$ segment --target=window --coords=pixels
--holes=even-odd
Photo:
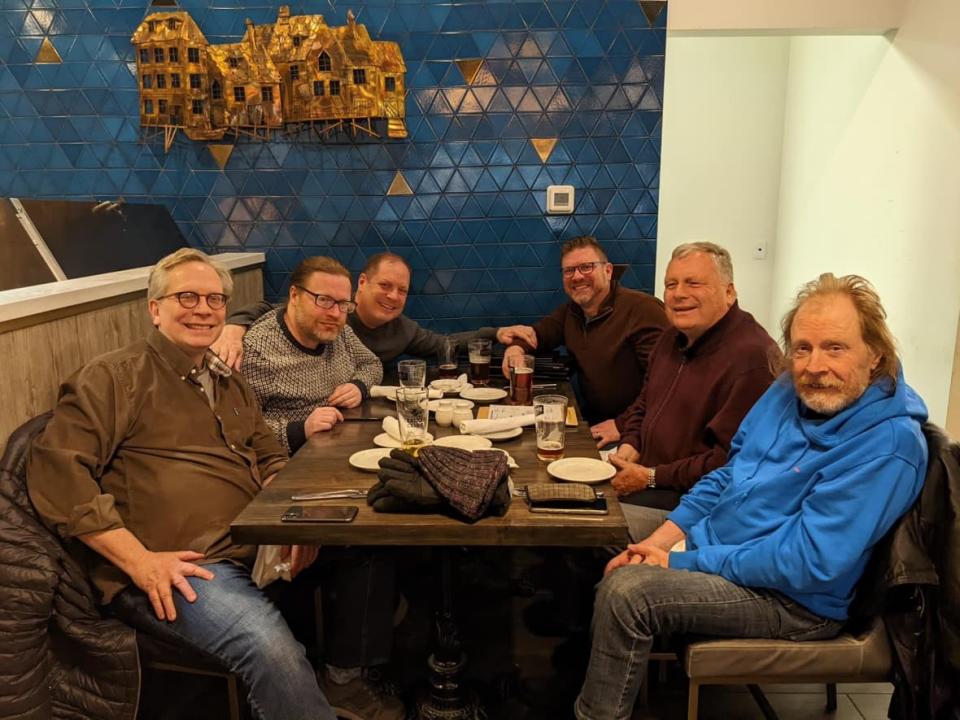
[[[290,74],[291,80],[295,80],[299,79],[299,65],[290,65]]]
[[[241,102],[245,101],[245,87],[234,87],[234,98],[236,102]]]
[[[141,48],[139,52],[140,63],[149,63],[149,50],[145,48]]]
[[[171,74],[170,78],[170,82],[171,88],[181,88],[181,75],[174,73],[176,74]]]
[[[321,52],[318,58],[318,68],[320,71],[329,72],[332,68],[330,59],[329,55],[325,52]]]
[[[261,87],[261,93],[262,101],[267,102],[273,102],[273,87]]]
[[[391,93],[396,92],[396,77],[389,76],[385,78],[384,83],[385,91]]]
[[[145,73],[142,77],[142,86],[144,89],[148,89],[152,88],[153,76]]]
[[[302,36],[296,35],[295,34],[292,38],[292,43],[294,47],[300,47],[302,43]]]
[[[365,69],[359,68],[353,69],[353,83],[359,85],[366,84],[366,78]]]
[[[182,108],[178,105],[174,105],[173,110],[171,114],[171,120],[175,122],[180,122],[182,115]]]
[[[168,104],[166,100],[160,99],[158,102],[158,110],[159,114],[163,115],[167,115],[167,108]]]
[[[150,115],[148,114],[153,114],[153,100],[147,98],[144,102],[144,113]]]
[[[192,111],[194,115],[198,115],[203,113],[203,100],[192,100]]]
[[[190,74],[189,81],[190,79],[190,89],[199,89],[202,87],[201,82],[201,74]]]
[[[159,47],[154,48],[154,59],[156,63],[164,63],[164,49]]]
[[[169,62],[173,63],[175,62],[179,62],[179,57],[178,48],[174,47],[170,47],[168,50],[168,56]]]
[[[168,19],[167,21],[167,25],[168,29],[176,31],[175,30],[177,29],[177,25],[178,21],[175,19]]]
[[[236,56],[232,56],[228,58],[228,64],[230,68],[235,68],[239,67],[240,63],[240,59]]]
[[[188,62],[193,63],[200,63],[200,57],[199,48],[194,47],[190,47],[188,50]]]
[[[324,96],[324,81],[314,81],[313,86],[313,91],[315,96]]]
[[[166,76],[163,74],[157,74],[156,79],[156,89],[166,89]]]
[[[329,85],[330,95],[333,96],[340,96],[340,80],[331,80]]]
[[[218,80],[214,80],[211,85],[211,96],[213,100],[222,100],[223,97],[221,84]]]
[[[155,21],[149,21],[148,24],[148,30],[152,33],[157,31],[157,22]]]

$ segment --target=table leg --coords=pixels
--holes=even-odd
[[[462,685],[462,676],[468,660],[461,646],[459,629],[453,615],[453,568],[450,548],[439,548],[441,567],[441,605],[436,614],[434,649],[427,661],[430,688],[417,703],[416,716],[417,720],[479,720],[485,716],[474,693]]]

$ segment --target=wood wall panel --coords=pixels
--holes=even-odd
[[[95,303],[73,309],[73,314],[58,317],[38,316],[38,323],[0,333],[0,356],[3,360],[3,370],[0,374],[0,445],[5,445],[9,433],[28,419],[53,407],[56,401],[60,383],[94,357],[126,345],[146,335],[151,326],[144,291],[135,296],[127,295],[117,299],[115,304]],[[234,273],[235,286],[230,308],[238,307],[262,299],[262,272],[258,269]]]

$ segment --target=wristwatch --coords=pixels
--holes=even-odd
[[[651,467],[646,470],[648,474],[646,488],[651,489],[656,488],[656,471],[654,467]]]

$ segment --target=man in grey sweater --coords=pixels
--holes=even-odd
[[[383,252],[371,257],[359,276],[356,294],[356,312],[348,316],[347,323],[362,343],[386,364],[405,354],[431,359],[435,358],[445,339],[449,337],[463,347],[471,339],[480,338],[496,339],[499,343],[510,344],[521,340],[536,348],[536,336],[531,327],[521,325],[498,328],[487,327],[446,336],[425,329],[415,321],[402,314],[410,287],[411,268],[405,259],[393,253]],[[243,354],[243,336],[254,321],[274,308],[270,303],[261,302],[240,309],[229,316],[223,332],[212,348],[229,366],[239,369]]]

